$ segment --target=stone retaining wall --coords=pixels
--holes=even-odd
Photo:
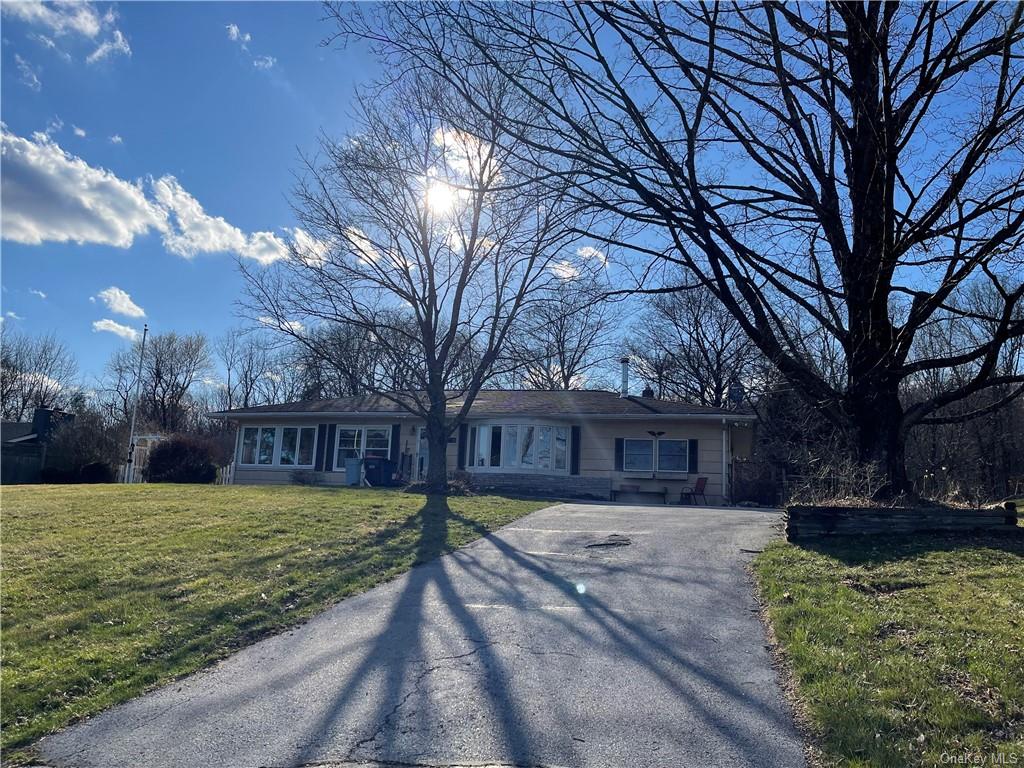
[[[473,488],[481,492],[492,491],[532,496],[559,498],[601,499],[606,501],[611,495],[611,478],[573,475],[563,476],[516,474],[508,473],[466,473],[463,475]]]
[[[1016,507],[1011,501],[1002,506],[980,509],[941,507],[900,508],[850,507],[834,507],[795,505],[786,508],[786,531],[788,540],[834,535],[888,534],[933,531],[945,532],[987,530],[1011,530],[1017,527],[1018,520]]]

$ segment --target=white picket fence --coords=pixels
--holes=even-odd
[[[234,480],[235,466],[234,462],[217,469],[217,477],[215,483],[218,485],[232,485]]]

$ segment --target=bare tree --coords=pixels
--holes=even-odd
[[[35,407],[63,408],[70,402],[76,391],[77,363],[71,351],[53,334],[31,337],[10,328],[5,324],[0,330],[0,410],[4,420],[20,421],[31,418]]]
[[[594,386],[600,379],[604,367],[614,355],[618,319],[615,305],[602,300],[601,292],[581,279],[580,274],[563,275],[561,283],[551,291],[547,299],[538,303],[524,315],[517,331],[511,338],[503,358],[509,373],[505,378],[513,386],[522,386],[529,389],[577,389]]]
[[[1024,5],[994,3],[638,4],[510,4],[430,2],[376,6],[330,6],[341,35],[368,39],[395,66],[427,70],[445,79],[473,108],[473,118],[490,117],[502,128],[491,140],[503,146],[525,142],[545,179],[569,169],[578,198],[633,225],[631,237],[609,234],[608,239],[651,259],[680,264],[716,297],[804,399],[850,435],[859,461],[882,466],[888,494],[909,491],[904,449],[908,431],[917,425],[973,416],[956,405],[984,391],[1009,387],[999,406],[1024,392],[1024,378],[996,373],[1003,346],[1024,333],[1015,311],[1024,296],[1021,274],[1024,102]],[[975,283],[989,285],[1000,301],[984,316],[986,335],[937,355],[918,354],[917,336],[933,322],[971,323],[979,310],[965,310],[953,297]],[[903,383],[921,373],[965,365],[970,374],[950,388],[909,403],[901,398]],[[805,356],[805,335],[824,332],[842,352],[844,380],[835,386]],[[478,84],[484,78],[514,89],[533,107],[528,113],[501,113]]]
[[[151,418],[162,431],[169,432],[177,431],[185,425],[187,397],[191,386],[210,368],[210,354],[205,337],[201,334],[180,335],[174,332],[152,336],[147,345],[143,359],[143,395]]]
[[[265,395],[266,383],[270,377],[277,375],[274,370],[277,356],[274,351],[274,346],[264,333],[243,329],[229,329],[219,338],[214,346],[215,354],[224,374],[223,407],[229,409],[237,407],[246,408],[270,402]]]
[[[549,268],[575,242],[570,211],[552,188],[521,172],[523,163],[513,152],[495,143],[497,127],[491,119],[481,119],[452,130],[445,116],[459,108],[456,96],[427,77],[396,83],[388,101],[367,99],[359,103],[358,131],[340,140],[322,138],[320,159],[307,161],[304,177],[295,190],[296,211],[305,233],[294,241],[291,257],[266,270],[240,266],[247,281],[252,315],[272,318],[279,330],[323,359],[317,327],[346,324],[363,330],[375,346],[376,366],[359,373],[361,390],[381,393],[425,420],[429,453],[428,484],[434,492],[447,489],[446,444],[493,368],[515,322],[556,279]],[[523,106],[497,88],[489,93],[503,113]],[[453,417],[447,413],[452,399],[461,402]]]
[[[654,295],[645,311],[633,326],[626,349],[642,377],[651,383],[657,396],[687,401],[718,408],[730,407],[730,386],[735,385],[751,386],[755,367],[761,358],[758,350],[735,318],[709,290],[696,288],[686,291]]]
[[[211,358],[206,338],[201,334],[181,335],[172,332],[151,336],[147,342],[142,369],[142,381],[140,389],[139,415],[140,421],[164,432],[182,431],[190,427],[195,420],[191,414],[190,391],[211,368]],[[111,420],[127,422],[130,416],[135,397],[141,341],[136,341],[132,346],[115,352],[106,365],[104,376],[99,386],[104,411]]]

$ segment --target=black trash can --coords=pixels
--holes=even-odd
[[[368,483],[374,487],[379,487],[390,486],[394,484],[393,477],[395,470],[395,463],[388,459],[380,457],[366,457],[364,461],[365,476]]]

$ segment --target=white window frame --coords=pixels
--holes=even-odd
[[[623,438],[623,452],[622,473],[643,473],[654,472],[657,465],[657,460],[656,441],[652,438]],[[627,467],[627,458],[629,454],[627,447],[630,442],[637,443],[646,443],[650,445],[650,451],[651,463],[649,467]]]
[[[623,460],[620,472],[624,474],[642,475],[646,476],[651,475],[655,476],[666,475],[679,478],[689,475],[689,462],[690,438],[680,437],[623,437],[617,438],[623,440]],[[627,453],[626,446],[627,442],[643,442],[652,444],[652,465],[650,469],[632,468],[626,467],[626,457]],[[675,469],[661,469],[661,445],[663,441],[682,442],[685,447],[686,468],[681,470]]]
[[[385,458],[389,459],[391,455],[393,432],[392,424],[336,424],[332,463],[334,471],[344,470],[344,465],[338,465],[337,461],[341,430],[359,430],[360,435],[358,448],[358,458],[363,459],[366,455],[367,429],[373,429],[384,430],[387,436],[387,446]],[[381,450],[376,448],[372,450]]]
[[[239,467],[251,468],[267,470],[284,470],[309,469],[315,467],[319,436],[319,430],[317,424],[245,424],[240,427],[236,460]],[[312,429],[314,436],[313,441],[312,463],[283,465],[280,462],[283,439],[283,433],[285,428],[293,428],[298,430],[296,446],[296,455],[300,444],[302,429]],[[271,463],[259,463],[260,437],[264,429],[274,429],[274,443]],[[243,462],[243,455],[246,429],[256,429],[257,435],[254,458],[254,463]]]
[[[657,472],[662,474],[683,475],[688,474],[689,460],[689,439],[683,438],[659,438],[656,442],[656,462]],[[684,469],[665,469],[661,468],[661,443],[666,441],[683,443],[684,449]]]
[[[278,427],[280,434],[275,439],[277,444],[276,451],[275,466],[290,469],[307,469],[315,467],[318,432],[319,431],[317,425],[282,425]],[[281,455],[283,451],[284,433],[288,429],[296,429],[296,437],[295,454],[296,462],[292,464],[283,464],[281,460]],[[301,447],[301,436],[303,430],[312,430],[313,434],[313,444],[310,463],[304,464],[297,461]]]
[[[470,453],[468,444],[466,468],[469,472],[553,475],[567,475],[571,474],[572,452],[572,430],[570,425],[550,421],[530,420],[489,420],[470,425],[470,429],[474,451]],[[548,467],[542,467],[538,464],[537,450],[540,429],[550,429],[550,454]],[[490,438],[493,427],[500,427],[502,433],[500,450],[501,466],[490,466]],[[558,429],[564,429],[566,434],[565,468],[555,468],[555,453],[556,437]],[[533,438],[530,455],[532,460],[530,464],[521,463],[523,441],[529,428],[533,429]],[[509,461],[507,455],[509,429],[515,429],[516,436],[514,461]],[[478,466],[476,462],[481,453],[487,458],[488,465]],[[481,447],[481,435],[486,433],[488,437],[486,446]]]

